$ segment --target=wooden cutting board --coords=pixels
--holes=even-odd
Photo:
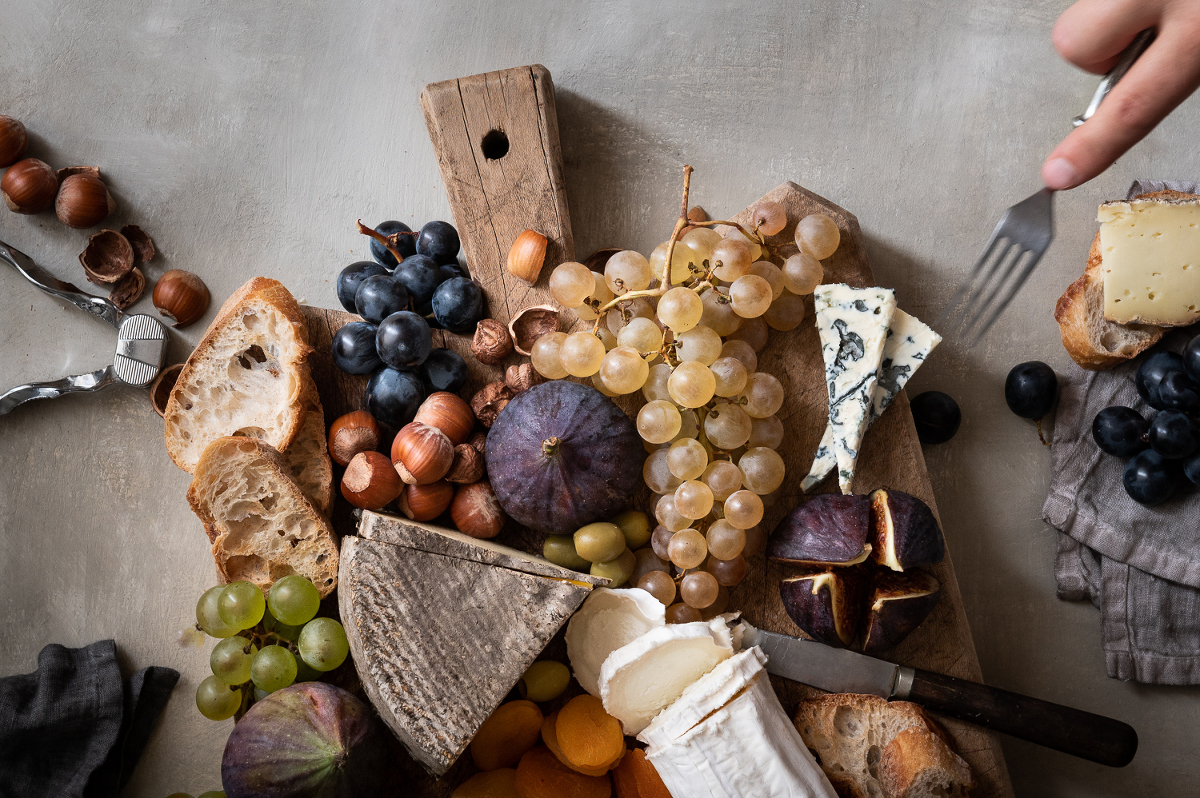
[[[470,272],[485,287],[491,316],[503,322],[530,304],[552,304],[546,284],[552,267],[573,254],[563,189],[550,75],[535,65],[428,86],[422,99]],[[780,414],[789,432],[780,448],[789,475],[763,521],[768,530],[802,498],[798,483],[808,470],[826,422],[826,389],[817,331],[811,322],[812,304],[807,300],[809,317],[794,332],[775,332],[759,357],[759,368],[781,379],[788,395]],[[924,624],[887,657],[895,662],[982,682],[979,664],[950,555],[932,570],[942,584],[942,601]],[[865,437],[853,490],[862,494],[883,485],[917,495],[938,512],[905,393],[901,393]],[[787,207],[789,224],[770,243],[779,243],[785,256],[796,250],[791,241],[797,219],[818,211],[836,220],[843,236],[838,251],[825,262],[825,282],[844,282],[857,286],[875,285],[858,222],[851,213],[789,181],[764,196]],[[330,338],[339,327],[357,315],[306,306],[314,375],[329,420],[361,406],[366,379],[342,374],[330,362]],[[767,563],[761,554],[752,560],[746,580],[731,592],[731,609],[741,610],[750,622],[766,629],[792,634],[800,633],[781,606],[777,584],[788,568]],[[997,735],[969,724],[942,718],[955,746],[974,771],[978,785],[974,795],[989,798],[1010,798],[1012,789]],[[524,228],[537,226],[557,243],[557,257],[550,259],[534,287],[522,284],[504,270],[508,246]],[[500,369],[482,367],[469,354],[469,338],[435,330],[435,346],[448,346],[463,353],[474,370],[466,398],[482,383],[499,377]],[[446,796],[465,771],[459,764],[447,778],[434,781],[413,770],[413,795]],[[540,537],[520,528],[506,528],[498,541],[532,552],[540,551]],[[773,678],[778,694],[789,712],[813,689]],[[506,133],[510,155],[489,160],[483,152],[486,136],[496,129]],[[353,532],[351,508],[338,497],[334,521],[342,535]],[[584,326],[570,311],[564,311],[560,330]],[[506,200],[519,203],[523,213],[494,213]],[[622,402],[628,412],[640,403],[640,396]],[[836,490],[836,480],[827,480],[820,492]],[[549,653],[561,655],[561,647],[552,643]],[[699,184],[705,179],[702,170],[692,178]],[[748,209],[734,219],[746,222]]]

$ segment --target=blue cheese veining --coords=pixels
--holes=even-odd
[[[818,286],[814,294],[817,326],[821,343],[829,401],[829,427],[831,431],[832,447],[842,493],[849,494],[862,438],[870,421],[884,348],[895,307],[894,291],[882,288],[853,288],[843,283]]]
[[[941,337],[927,325],[897,307],[893,312],[883,349],[883,356],[878,372],[867,427],[882,415],[927,357],[941,341]],[[801,483],[802,490],[807,491],[819,484],[837,465],[834,449],[834,432],[832,423],[828,423],[809,473]]]

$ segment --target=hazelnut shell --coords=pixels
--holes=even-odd
[[[543,235],[533,230],[527,229],[517,236],[510,248],[507,259],[507,268],[510,273],[531,285],[536,283],[544,262],[549,240]]]
[[[415,414],[414,421],[423,423],[438,429],[449,439],[452,446],[456,446],[465,442],[474,429],[475,419],[472,411],[467,402],[455,394],[443,390],[432,394],[422,403]]]
[[[875,578],[871,592],[867,599],[867,618],[863,621],[864,631],[863,652],[873,656],[891,649],[918,627],[932,611],[940,599],[940,584],[933,576],[918,569],[913,569],[902,573],[882,571]]]
[[[450,515],[456,527],[462,532],[473,537],[484,539],[495,537],[503,528],[506,517],[488,481],[484,480],[469,484],[459,486],[450,505]]]
[[[872,530],[871,501],[864,495],[824,494],[815,497],[792,510],[772,533],[768,553],[771,560],[792,564],[851,566],[865,561],[873,549],[868,539]]]
[[[146,284],[146,279],[142,271],[135,266],[130,272],[114,284],[108,297],[120,310],[125,310],[136,302],[144,292]]]
[[[185,364],[174,364],[163,369],[151,384],[149,388],[149,395],[151,403],[156,413],[161,417],[165,417],[165,409],[171,393]]]
[[[134,268],[134,256],[132,246],[124,236],[113,230],[105,229],[90,236],[86,247],[79,257],[80,262],[89,281],[95,283],[115,283],[128,274]],[[156,284],[155,294],[159,289]]]
[[[511,335],[502,323],[493,319],[483,319],[478,322],[471,345],[471,351],[475,358],[486,365],[497,365],[513,352],[513,340]]]
[[[0,114],[0,168],[8,167],[20,160],[25,154],[28,144],[28,136],[25,126],[18,120],[12,117]]]
[[[36,214],[49,208],[53,204],[58,188],[58,180],[50,166],[41,160],[34,158],[26,158],[11,165],[0,179],[0,190],[7,206],[13,212],[24,214]]]
[[[136,262],[141,263],[152,260],[156,254],[156,248],[150,236],[137,225],[127,225],[121,228],[121,234],[125,236],[133,248]]]
[[[861,581],[856,571],[845,569],[830,570],[785,578],[780,582],[780,593],[784,609],[800,629],[814,639],[835,647],[844,648],[852,644],[857,636],[861,604]]]
[[[915,496],[897,490],[879,489],[870,494],[874,520],[874,545],[871,558],[894,571],[904,571],[910,568],[939,562],[944,558],[945,548],[943,534],[930,508]]]
[[[557,331],[559,320],[559,314],[557,309],[551,306],[544,305],[527,307],[518,312],[509,322],[508,329],[513,342],[514,348],[519,354],[529,356],[534,342],[543,335]]]

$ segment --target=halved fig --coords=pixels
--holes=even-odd
[[[900,573],[879,569],[875,577],[873,587],[869,597],[864,636],[863,653],[874,655],[888,650],[898,644],[922,623],[937,604],[940,596],[940,584],[932,575],[916,569]]]
[[[796,625],[815,640],[840,648],[849,647],[855,640],[862,611],[861,602],[861,581],[856,569],[831,569],[820,572],[785,578],[780,582],[780,594],[785,609]]]
[[[768,555],[772,560],[791,564],[851,566],[865,561],[873,549],[868,540],[871,530],[871,503],[865,495],[824,494],[815,497],[792,510],[775,529],[771,536]]]
[[[876,562],[898,572],[911,568],[941,562],[945,553],[945,546],[942,532],[930,508],[917,497],[896,490],[878,489],[869,495],[874,517],[874,549],[871,555]]]

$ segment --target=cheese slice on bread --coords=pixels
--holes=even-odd
[[[1124,324],[1135,323],[1162,326],[1187,326],[1200,319],[1200,197],[1159,197],[1105,203],[1099,207],[1101,263],[1104,288],[1104,316],[1108,321]]]
[[[262,277],[252,279],[227,300],[186,363],[172,392],[165,412],[165,439],[169,457],[183,470],[193,473],[205,447],[220,437],[237,435],[260,439],[279,451],[286,451],[301,429],[311,384],[305,359],[310,351],[303,314],[293,297],[280,282]]]
[[[339,557],[337,539],[329,524],[292,478],[290,468],[284,457],[265,442],[241,436],[219,438],[208,445],[200,456],[187,495],[190,506],[202,522],[210,540],[218,573],[224,583],[245,579],[265,590],[276,580],[295,572],[310,580],[324,598],[336,587]]]

